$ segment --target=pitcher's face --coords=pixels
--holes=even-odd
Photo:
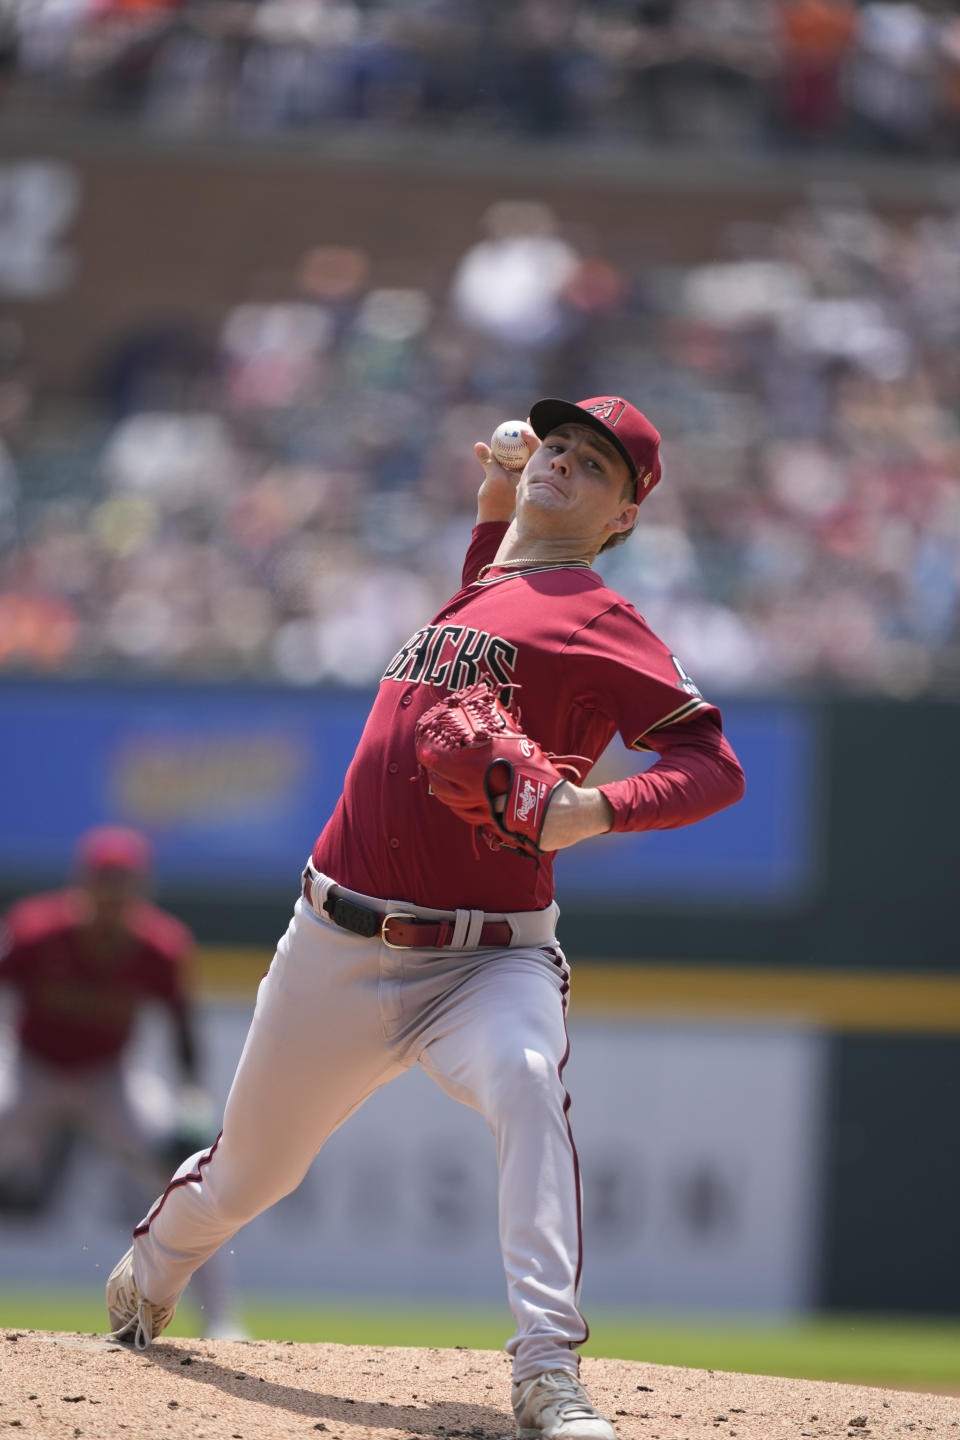
[[[570,423],[549,433],[527,463],[517,488],[517,515],[525,534],[556,537],[569,534],[571,541],[600,536],[596,549],[611,535],[630,529],[635,522],[638,508],[634,499],[635,485],[627,464],[616,448],[590,427]]]

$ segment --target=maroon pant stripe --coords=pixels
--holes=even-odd
[[[212,1147],[199,1158],[195,1169],[184,1175],[176,1178],[170,1182],[156,1206],[144,1222],[134,1229],[133,1238],[135,1239],[147,1233],[153,1221],[159,1214],[171,1193],[176,1189],[188,1183],[195,1182],[203,1182],[202,1168],[210,1162],[219,1145],[223,1133],[222,1129]]]
[[[580,1163],[569,1120],[571,1097],[564,1086],[563,1112],[573,1161],[576,1201],[578,1253],[575,1286],[579,1287],[582,1272],[583,1256],[581,1180]],[[561,991],[564,1031],[566,1042],[564,1054],[558,1066],[558,1076],[563,1084],[563,1075],[570,1053],[570,1041],[566,1026],[567,999],[569,992],[569,970],[565,961],[559,953],[550,951],[551,958],[563,977]],[[584,1334],[581,1341],[574,1343],[583,1343],[589,1338],[590,1332],[588,1324],[578,1309],[577,1314],[583,1326]]]

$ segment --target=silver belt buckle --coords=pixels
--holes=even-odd
[[[389,941],[386,937],[386,928],[390,919],[395,918],[416,923],[417,921],[417,915],[406,912],[388,912],[383,918],[380,936],[382,943],[389,948],[396,950],[400,950],[407,949],[412,947],[408,945],[399,945]]]

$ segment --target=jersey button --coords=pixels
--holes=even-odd
[[[391,762],[388,767],[388,773],[392,775],[398,773],[399,765],[395,762]]]
[[[400,842],[399,838],[395,837],[391,837],[389,843],[391,848],[396,849],[400,847]]]
[[[409,706],[412,700],[412,694],[407,694],[401,699],[400,703],[403,708]]]

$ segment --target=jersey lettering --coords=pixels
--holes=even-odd
[[[446,642],[450,639],[455,645],[460,639],[465,628],[461,625],[447,625],[439,628],[430,652],[430,659],[423,677],[423,684],[439,686],[443,685],[452,662],[449,658],[442,664],[438,664]]]
[[[425,627],[416,632],[412,638],[401,648],[389,663],[382,678],[402,678],[399,673],[420,643],[429,633],[429,627]]]
[[[424,637],[416,647],[411,658],[411,662],[406,669],[406,678],[410,681],[421,681],[429,658],[434,633],[432,627],[427,627]]]
[[[499,681],[501,685],[511,686],[511,676],[516,664],[518,656],[517,647],[498,637],[493,637],[488,647],[486,657],[486,663],[494,678]]]
[[[456,625],[428,626],[418,631],[397,653],[389,663],[382,678],[403,682],[415,682],[433,686],[447,685],[452,691],[474,683],[485,673],[500,686],[510,686],[518,657],[517,647],[504,639],[476,629]],[[453,653],[443,657],[452,648]]]
[[[470,627],[466,629],[453,661],[450,676],[450,690],[456,690],[477,682],[479,674],[479,666],[490,638],[488,634]]]

